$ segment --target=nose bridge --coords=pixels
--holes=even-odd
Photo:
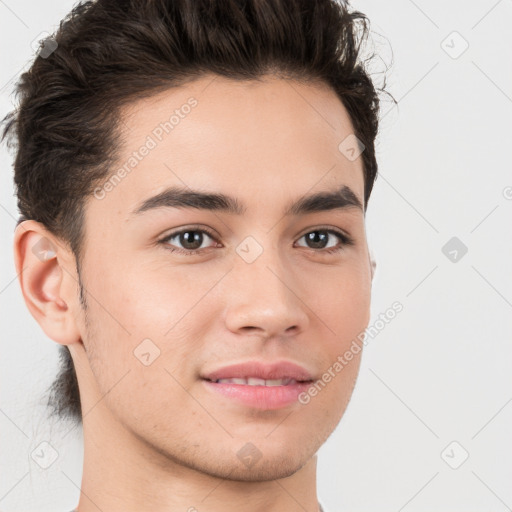
[[[260,233],[256,238],[253,236],[247,236],[236,248],[237,259],[235,265],[237,271],[242,279],[246,278],[247,285],[252,288],[253,293],[259,294],[262,291],[272,292],[275,299],[288,300],[288,294],[291,293],[286,282],[293,280],[293,271],[287,263],[278,243],[274,238],[272,231],[265,233]]]
[[[266,331],[267,335],[280,334],[293,327],[300,330],[304,329],[307,318],[304,305],[299,297],[301,292],[297,288],[293,270],[288,265],[277,244],[272,242],[272,234],[266,236],[264,242],[249,236],[237,246],[233,270],[231,271],[232,285],[236,288],[236,292],[231,294],[228,300],[228,312],[227,319],[229,326],[232,330],[249,327],[258,328]]]

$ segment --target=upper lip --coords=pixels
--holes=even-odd
[[[304,367],[296,363],[289,361],[279,361],[270,363],[259,361],[250,361],[228,365],[204,374],[202,378],[213,381],[221,379],[240,378],[246,378],[253,377],[268,380],[289,378],[298,381],[309,381],[313,380],[312,374]]]

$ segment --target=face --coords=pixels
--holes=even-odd
[[[115,171],[124,168],[87,200],[85,223],[86,241],[81,276],[87,307],[87,324],[77,296],[73,309],[85,350],[73,349],[85,411],[101,399],[101,404],[84,417],[84,424],[114,422],[162,461],[175,462],[211,475],[238,480],[265,480],[289,476],[305,465],[335,428],[348,405],[359,368],[361,351],[339,370],[332,369],[369,322],[371,277],[363,210],[354,203],[364,201],[363,158],[347,158],[337,147],[354,132],[348,114],[334,92],[323,85],[303,85],[271,77],[259,82],[240,82],[207,75],[193,83],[132,104],[123,111],[123,144]],[[187,196],[188,205],[181,204],[177,190],[227,196],[234,201]],[[338,193],[336,200],[293,204],[310,195]],[[261,381],[212,381],[242,377],[274,380],[263,387]],[[331,378],[317,384],[330,369]],[[315,380],[317,392],[308,393]],[[248,363],[237,369],[225,367]]]

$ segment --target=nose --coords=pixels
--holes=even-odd
[[[249,263],[237,257],[234,267],[230,273],[229,282],[225,282],[223,286],[229,286],[229,296],[226,301],[227,309],[225,320],[227,328],[236,333],[248,334],[252,333],[265,338],[275,337],[279,338],[297,335],[307,329],[311,311],[307,305],[307,290],[303,289],[298,271],[281,259],[276,251],[268,249],[254,261]]]

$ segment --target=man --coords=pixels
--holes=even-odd
[[[369,321],[373,266],[366,241],[365,214],[377,170],[374,143],[377,132],[378,94],[359,60],[359,36],[368,30],[365,16],[333,1],[140,1],[102,0],[77,5],[53,37],[43,42],[39,56],[19,84],[21,107],[8,118],[4,135],[16,138],[15,180],[21,217],[14,236],[15,259],[25,303],[46,334],[63,348],[63,365],[50,403],[59,414],[84,426],[84,463],[78,512],[187,511],[322,511],[316,492],[316,453],[342,419],[354,387],[361,357],[361,342],[349,360],[339,358],[360,339]]]

